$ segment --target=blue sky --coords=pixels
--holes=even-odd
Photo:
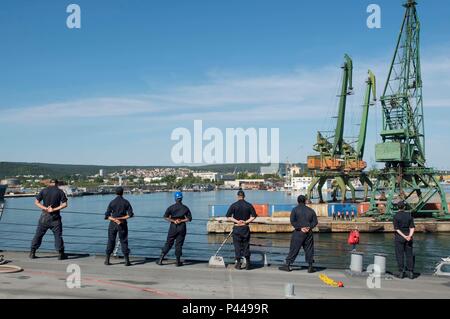
[[[317,130],[328,130],[337,102],[335,98],[343,55],[348,52],[354,59],[356,95],[349,102],[347,135],[353,135],[357,123],[367,69],[371,68],[379,78],[379,95],[384,82],[403,14],[402,0],[296,1],[236,1],[151,1],[61,0],[45,1],[3,0],[0,9],[0,89],[1,161],[14,161],[115,165],[172,165],[170,151],[175,142],[170,140],[171,131],[178,127],[192,128],[194,119],[204,120],[204,127],[263,127],[280,129],[280,158],[303,162],[311,152]],[[450,2],[443,0],[421,0],[418,7],[422,26],[422,54],[428,163],[438,168],[450,168],[448,117],[450,112]],[[380,108],[371,110],[366,159],[371,165],[381,121]],[[70,31],[66,26],[66,6],[75,2],[81,6],[82,29]],[[366,27],[367,7],[372,2],[382,7],[382,29],[371,30]]]

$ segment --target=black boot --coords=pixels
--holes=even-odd
[[[405,275],[404,271],[400,271],[396,274],[395,275],[396,277],[400,279],[402,279],[406,276]]]
[[[241,259],[236,259],[235,269],[236,269],[240,270],[241,268]]]
[[[35,251],[34,249],[30,251],[29,258],[32,259],[36,259],[36,249]]]
[[[310,263],[308,269],[308,273],[314,273],[315,271],[315,270],[312,263]]]
[[[111,265],[110,260],[110,254],[107,254],[105,258],[104,265],[108,266]]]
[[[125,256],[124,254],[125,262],[125,266],[131,266],[130,259],[129,261],[129,256],[127,253]]]
[[[177,257],[176,260],[176,267],[180,267],[183,266],[183,262],[181,262],[180,257]]]
[[[159,260],[157,262],[158,265],[163,265],[163,260],[165,256],[165,254],[161,253]]]
[[[414,272],[413,271],[409,271],[408,274],[408,278],[410,279],[414,279],[415,277],[414,276]]]
[[[251,265],[250,258],[246,258],[246,265],[245,269],[247,270],[251,270]]]
[[[283,266],[279,267],[279,270],[290,272],[292,271],[291,264],[288,262],[286,262]]]
[[[66,260],[67,258],[67,256],[64,251],[60,251],[59,253],[58,260]]]

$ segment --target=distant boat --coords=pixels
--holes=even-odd
[[[7,185],[0,185],[0,200],[3,200],[4,198],[5,193],[7,188]]]

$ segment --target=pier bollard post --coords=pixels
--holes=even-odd
[[[386,271],[386,255],[384,254],[379,253],[375,254],[374,255],[374,265],[376,265],[378,266],[380,271],[380,275],[385,275]]]
[[[362,273],[363,269],[363,258],[364,254],[362,253],[356,252],[352,252],[351,254],[351,258],[350,271],[353,273]]]
[[[295,289],[294,284],[290,283],[286,283],[288,284],[285,284],[285,297],[288,298],[293,298],[295,295]]]
[[[114,249],[113,253],[113,257],[117,257],[116,258],[118,257],[119,250],[121,246],[119,238],[117,238],[116,243],[115,249]]]
[[[264,267],[268,267],[270,266],[269,259],[267,251],[265,254],[264,252]]]

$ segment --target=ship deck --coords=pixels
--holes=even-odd
[[[225,269],[213,269],[203,262],[188,262],[181,268],[175,267],[173,261],[167,261],[167,265],[157,266],[153,260],[141,259],[132,259],[133,267],[124,267],[122,259],[113,259],[114,266],[103,266],[103,256],[91,256],[71,255],[69,260],[58,261],[53,253],[38,252],[39,259],[29,260],[27,254],[20,252],[2,252],[6,259],[12,261],[8,264],[22,267],[23,271],[18,273],[0,274],[0,298],[94,298],[98,299],[109,298],[147,298],[214,299],[218,298],[225,299],[276,299],[285,298],[284,291],[285,284],[292,283],[295,287],[295,299],[326,299],[330,298],[345,299],[391,299],[420,298],[433,299],[450,298],[450,277],[439,277],[428,275],[420,275],[415,280],[405,279],[400,280],[389,275],[381,277],[381,288],[369,289],[366,284],[367,276],[351,276],[346,270],[320,269],[315,274],[308,274],[305,269],[297,269],[290,273],[280,271],[275,267],[262,267],[249,270],[236,270],[230,266]],[[67,289],[66,280],[69,275],[66,268],[71,264],[78,264],[81,270],[81,288]],[[335,288],[328,286],[319,279],[319,274],[325,274],[333,279],[344,283],[345,288]]]

